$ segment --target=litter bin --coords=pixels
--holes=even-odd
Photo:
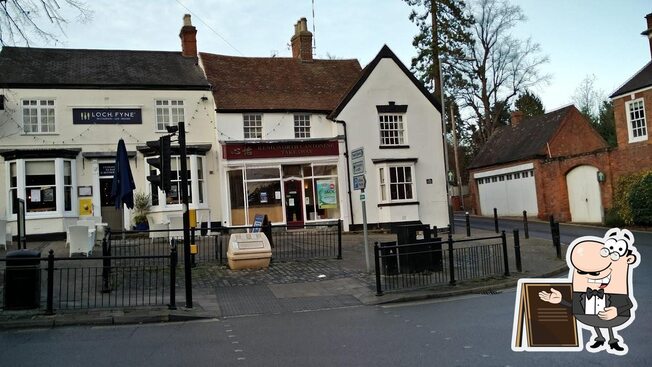
[[[392,241],[388,242],[379,242],[380,254],[380,260],[384,275],[395,275],[399,273],[398,260],[396,245],[396,241]]]
[[[4,303],[5,309],[10,310],[39,308],[41,289],[40,283],[41,277],[40,261],[41,253],[36,251],[25,249],[13,251],[6,253],[6,261]]]
[[[401,272],[406,273],[416,273],[426,271],[441,271],[443,268],[440,237],[431,238],[430,224],[412,224],[410,225],[397,226],[397,240],[399,245],[418,244],[413,246],[407,246],[400,250],[400,256]]]

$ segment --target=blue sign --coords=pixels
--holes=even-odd
[[[254,220],[253,227],[251,232],[254,233],[259,233],[261,230],[261,228],[264,223],[265,219],[265,215],[263,214],[256,214]]]
[[[142,124],[142,114],[141,109],[131,108],[73,108],[73,124]]]

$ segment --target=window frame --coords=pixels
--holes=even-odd
[[[416,189],[416,181],[417,183],[415,168],[415,164],[406,162],[404,163],[399,163],[379,165],[377,170],[378,178],[378,199],[380,204],[399,203],[408,203],[417,202],[418,200]],[[397,168],[410,169],[410,181],[396,182],[392,182],[391,176],[392,178],[391,170]],[[398,198],[394,199],[392,197],[392,185],[402,185],[406,188],[406,184],[410,186],[411,197],[407,199],[407,191],[408,190],[403,189],[406,194],[406,198],[402,199]],[[398,172],[395,177],[399,177]],[[404,178],[406,177],[404,172]]]
[[[248,140],[259,140],[263,138],[263,115],[259,113],[243,113],[243,139]],[[248,121],[253,118],[254,119],[253,122],[258,124],[258,126],[247,126],[247,123],[251,123],[252,121]],[[251,137],[252,131],[255,136]]]
[[[154,100],[154,109],[155,131],[158,132],[167,133],[166,126],[177,126],[179,121],[186,121],[185,115],[186,111],[185,106],[185,100],[181,99],[169,98],[158,98]],[[159,109],[167,111],[167,115],[169,118],[169,122],[159,122]],[[177,109],[181,108],[181,116],[179,116],[179,113],[173,114],[173,109],[179,110]],[[159,105],[159,102],[167,102],[167,104],[163,104]],[[160,128],[159,124],[163,124],[162,129]],[[177,121],[175,123],[174,118],[176,117]],[[174,101],[177,104],[173,104]]]
[[[647,141],[649,135],[646,117],[645,104],[644,98],[639,98],[634,100],[628,101],[625,104],[625,110],[627,122],[627,129],[628,133],[629,143],[633,143],[643,141]],[[640,103],[640,110],[642,114],[642,126],[635,128],[632,125],[633,122],[632,117],[632,105]],[[643,130],[644,134],[643,134],[635,138],[635,130],[639,129]]]
[[[409,145],[408,140],[406,114],[398,112],[393,112],[389,113],[378,113],[379,146],[384,148],[389,147],[400,147]],[[397,128],[393,129],[383,128],[383,124],[397,124]],[[383,117],[394,117],[399,119],[401,121],[383,121]],[[383,136],[383,132],[392,133],[392,132],[396,133],[396,136]],[[391,143],[387,141],[397,139],[397,143]]]
[[[311,138],[311,114],[294,114],[294,138],[300,139]]]
[[[31,162],[37,162],[52,161],[54,164],[55,182],[53,186],[55,191],[55,210],[51,211],[25,211],[26,219],[73,217],[78,217],[77,179],[77,168],[76,159],[66,158],[19,158],[5,161],[5,179],[7,190],[5,196],[7,203],[5,208],[6,218],[9,220],[17,220],[17,215],[13,211],[13,203],[11,191],[15,189],[17,198],[21,198],[27,202],[27,189],[36,187],[39,185],[27,185],[26,178],[26,163]],[[16,185],[11,187],[10,166],[15,163],[16,173]],[[64,179],[65,173],[65,162],[70,162],[70,184],[66,184]],[[65,193],[65,187],[70,187],[70,210],[66,210]]]
[[[34,98],[27,98],[21,99],[20,109],[21,109],[22,133],[26,135],[34,135],[55,134],[57,133],[56,114],[56,98],[42,98],[36,97]],[[26,109],[35,110],[36,125],[39,131],[27,131],[26,129],[27,125],[25,120],[26,116],[25,112]],[[43,121],[43,117],[52,117],[52,130],[43,131],[44,122]],[[42,110],[47,110],[51,111],[51,115],[43,116]],[[33,106],[29,105],[25,106],[25,102],[31,102],[33,101],[37,103]],[[44,102],[48,103],[51,102],[51,104],[46,104],[44,108],[40,104]]]

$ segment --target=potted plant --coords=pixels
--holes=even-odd
[[[147,216],[151,207],[150,200],[150,196],[142,192],[138,192],[134,194],[134,214],[133,219],[134,225],[134,229],[139,230],[148,230],[149,228]]]

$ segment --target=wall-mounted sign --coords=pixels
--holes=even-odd
[[[92,186],[78,186],[78,195],[79,197],[83,197],[92,196]]]
[[[115,164],[113,163],[100,163],[99,166],[99,176],[106,176],[113,177],[115,172]]]
[[[141,109],[127,108],[73,108],[73,124],[142,124],[142,116]]]
[[[228,144],[222,145],[223,154],[226,159],[245,159],[268,158],[295,157],[318,156],[330,156],[339,154],[338,141],[324,141],[322,142],[298,142],[294,143],[290,142],[278,143],[248,143]]]

